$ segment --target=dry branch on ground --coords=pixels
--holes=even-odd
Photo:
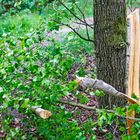
[[[140,105],[140,102],[134,99],[123,93],[116,90],[115,88],[101,80],[89,78],[79,77],[77,77],[76,80],[81,87],[85,88],[89,87],[90,88],[101,90],[106,94],[110,94],[117,97],[127,100],[131,103],[135,104],[135,103]]]

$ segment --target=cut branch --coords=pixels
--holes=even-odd
[[[33,106],[32,105],[31,110],[37,114],[39,116],[44,119],[45,119],[49,118],[52,114],[50,111],[46,110],[43,109],[37,106]]]
[[[89,78],[77,77],[76,82],[77,80],[78,84],[84,88],[88,88],[87,87],[95,89],[101,90],[106,94],[110,94],[117,97],[127,100],[131,103],[135,104],[135,103],[140,105],[140,102],[134,99],[123,93],[116,90],[115,88],[101,80]]]

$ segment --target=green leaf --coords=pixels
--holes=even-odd
[[[0,89],[0,93],[3,92],[3,88],[1,86]]]
[[[29,99],[28,97],[27,100],[26,98],[21,106],[21,108],[27,108],[30,100]]]
[[[82,94],[79,94],[75,96],[79,99],[80,103],[82,103],[83,104],[88,102],[89,100],[87,96]]]

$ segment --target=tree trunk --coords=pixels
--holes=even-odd
[[[127,27],[126,20],[126,7],[125,0],[94,0],[94,30],[95,50],[96,60],[97,74],[97,78],[100,79],[113,86],[119,91],[120,91],[124,93],[126,92],[125,82],[126,84],[126,49],[127,51],[126,38]],[[115,97],[107,95],[104,96],[99,98],[99,105],[104,107],[107,106],[110,108],[114,105],[120,106],[124,105],[124,101],[120,101]]]

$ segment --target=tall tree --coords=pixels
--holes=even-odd
[[[94,0],[94,30],[95,50],[96,58],[97,74],[97,78],[100,79],[113,86],[118,90],[124,93],[126,92],[126,85],[125,87],[126,79],[126,52],[127,48],[126,41],[126,33],[127,29],[126,18],[126,5],[125,0]],[[109,95],[105,95],[105,96],[99,98],[99,104],[103,106],[107,106],[112,107],[115,103],[115,105],[119,106],[124,104],[124,101],[121,101]]]

